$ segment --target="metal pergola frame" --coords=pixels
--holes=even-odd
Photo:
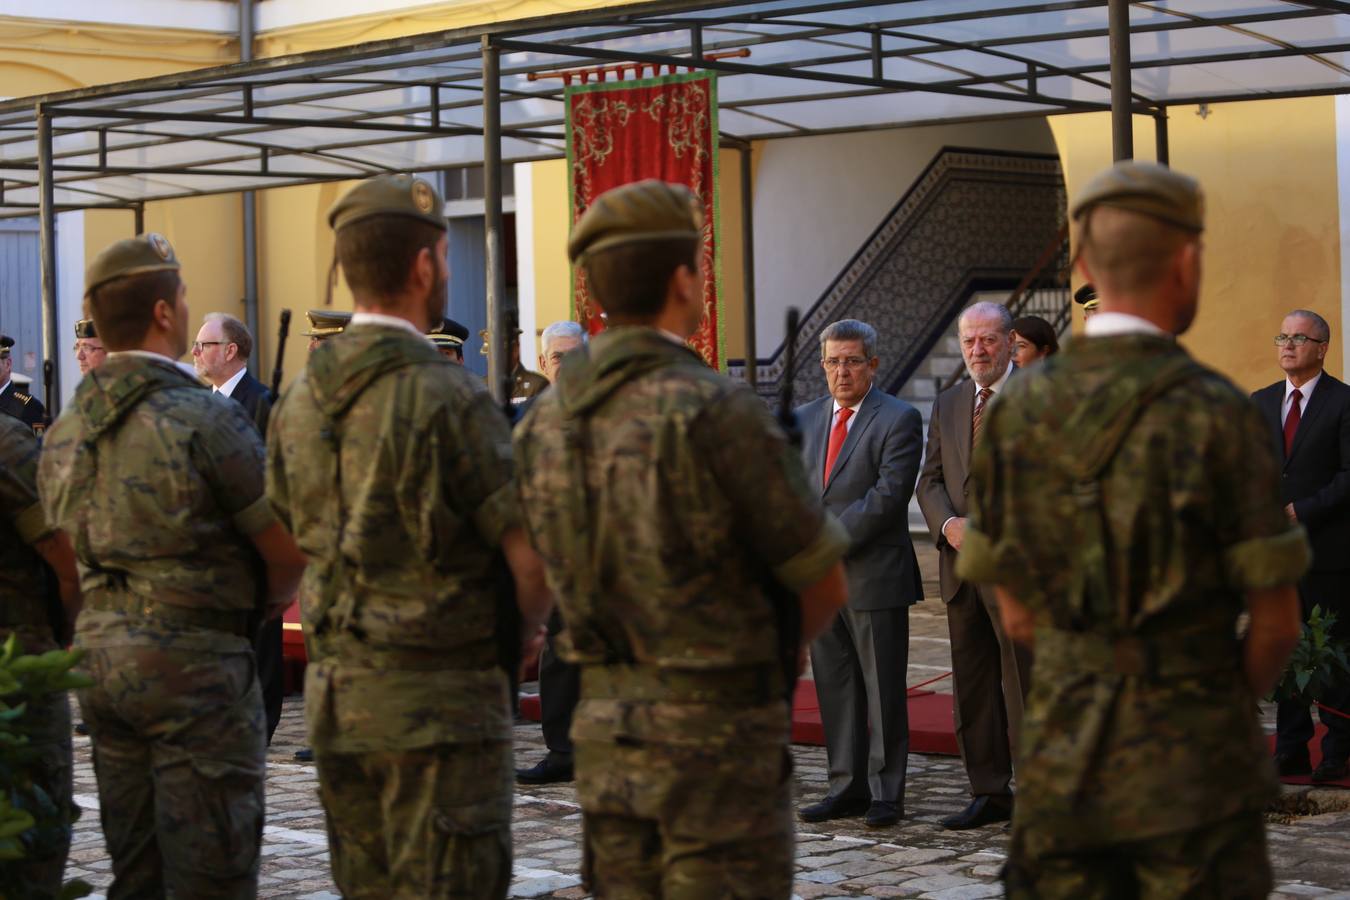
[[[1132,155],[1132,114],[1151,115],[1157,124],[1158,158],[1166,162],[1168,106],[1350,93],[1350,3],[1333,0],[994,0],[768,0],[660,1],[438,32],[0,102],[0,211],[38,211],[40,221],[44,358],[52,359],[57,345],[55,214],[76,209],[132,209],[140,232],[144,202],[364,177],[384,171],[484,165],[488,320],[493,323],[488,384],[501,395],[508,353],[502,242],[502,164],[563,156],[562,84],[530,77],[579,67],[714,70],[735,88],[720,100],[723,145],[741,149],[746,249],[747,375],[755,370],[753,272],[748,173],[750,140],[905,126],[1110,110],[1115,158]],[[1288,68],[1278,86],[1261,85],[1254,66]],[[1166,88],[1185,74],[1226,89]],[[1153,73],[1162,91],[1132,83],[1136,73]],[[1156,51],[1140,53],[1132,42],[1157,43]],[[748,48],[749,60],[721,54]]]

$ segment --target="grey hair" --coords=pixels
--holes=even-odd
[[[568,320],[553,322],[544,329],[541,335],[541,346],[543,353],[548,354],[551,341],[560,338],[570,338],[579,339],[583,345],[588,342],[588,333],[579,323]]]
[[[843,319],[829,325],[821,332],[820,339],[821,358],[825,358],[826,341],[847,341],[860,340],[863,344],[864,354],[869,361],[875,357],[878,339],[877,333],[873,327],[863,322],[853,319]]]
[[[219,312],[213,312],[205,314],[204,321],[220,321],[222,333],[226,343],[234,343],[238,348],[238,358],[246,361],[250,357],[253,347],[253,338],[246,326],[241,320],[227,313]]]
[[[958,316],[958,325],[969,316],[974,315],[999,319],[1001,331],[1005,334],[1012,332],[1013,322],[1013,317],[1005,305],[988,301],[980,301],[969,306]]]
[[[1329,325],[1323,317],[1313,311],[1304,309],[1296,309],[1287,314],[1291,317],[1298,317],[1306,319],[1312,322],[1316,331],[1319,332],[1314,336],[1323,341],[1329,341],[1331,337],[1331,331]]]

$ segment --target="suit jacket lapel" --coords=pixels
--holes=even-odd
[[[970,466],[973,412],[975,392],[973,379],[967,379],[961,386],[953,401],[954,415],[949,420],[952,438],[955,442],[963,479],[968,478]]]
[[[862,403],[849,430],[829,477],[824,486],[826,490],[836,474],[841,471],[860,439],[862,434],[875,416],[877,410],[881,402],[877,393],[879,389],[874,386]],[[821,465],[823,469],[824,462],[822,457]]]
[[[1306,408],[1302,413],[1290,452],[1285,460],[1285,467],[1297,453],[1306,435],[1310,430],[1318,416],[1328,401],[1331,376],[1324,372],[1316,388],[1308,399]]]
[[[803,464],[808,468],[808,482],[819,492],[823,492],[822,478],[826,448],[828,426],[832,404],[831,398],[827,395],[823,398],[813,402],[804,408],[799,426],[802,434],[803,448]]]

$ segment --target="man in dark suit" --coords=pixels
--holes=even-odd
[[[253,339],[243,322],[230,314],[208,313],[192,347],[193,360],[198,373],[212,385],[214,391],[231,398],[244,407],[261,435],[265,438],[272,400],[269,389],[247,371],[246,365],[253,348]],[[269,744],[280,720],[284,698],[283,621],[281,615],[263,624],[254,645],[259,682],[262,689],[267,722],[267,736]]]
[[[963,581],[956,575],[956,559],[963,542],[970,490],[969,463],[986,405],[993,401],[1012,373],[1011,317],[1005,306],[981,301],[965,309],[958,322],[958,336],[970,379],[939,394],[930,419],[926,457],[918,485],[919,505],[940,552],[940,589],[947,611],[953,666],[955,729],[974,798],[965,810],[941,821],[947,829],[968,829],[1012,818],[1011,777],[1023,702],[1029,683],[1030,656],[1004,634],[993,592]]]
[[[13,378],[13,361],[11,357],[11,349],[15,343],[14,339],[6,335],[0,335],[0,412],[18,419],[40,436],[45,428],[46,418],[44,406],[31,392],[31,388],[27,385],[19,386]]]
[[[1350,388],[1322,369],[1331,336],[1327,322],[1313,311],[1295,310],[1284,319],[1276,343],[1285,379],[1252,394],[1277,441],[1283,463],[1281,486],[1287,516],[1305,527],[1313,550],[1312,566],[1299,585],[1300,602],[1305,620],[1315,604],[1338,618],[1333,633],[1342,640],[1350,640],[1350,506]],[[1281,775],[1307,775],[1311,769],[1308,745],[1315,731],[1308,707],[1283,701],[1277,708],[1276,764]],[[1350,755],[1350,721],[1323,710],[1320,717],[1328,730],[1322,744],[1323,759],[1312,775],[1313,782],[1335,781],[1347,777],[1347,759]],[[1335,710],[1350,711],[1350,686],[1344,679],[1323,701]]]
[[[570,728],[580,693],[580,667],[564,660],[557,654],[557,643],[564,626],[560,611],[555,606],[547,624],[547,640],[540,654],[538,680],[542,732],[547,753],[536,765],[515,770],[518,783],[533,785],[572,781],[574,776],[573,749]],[[580,324],[570,321],[559,321],[548,326],[541,334],[542,352],[539,357],[541,371],[551,384],[556,378],[564,355],[587,344],[587,333]],[[538,397],[543,396],[542,391],[517,408],[522,420]]]
[[[922,446],[922,418],[916,409],[872,385],[879,362],[875,329],[857,320],[841,320],[825,328],[819,342],[830,394],[797,409],[808,479],[848,533],[851,546],[844,560],[848,583],[848,603],[830,627],[810,645],[812,665],[826,741],[829,779],[827,797],[800,810],[802,820],[810,823],[864,813],[866,826],[881,827],[894,824],[902,816],[909,739],[906,687],[909,629],[908,606],[922,598],[921,576],[907,526],[907,511],[918,473]]]

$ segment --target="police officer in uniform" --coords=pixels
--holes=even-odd
[[[312,352],[325,340],[343,332],[353,316],[350,311],[327,309],[313,309],[306,312],[306,316],[309,324],[309,330],[303,332],[303,336],[310,338],[308,349]]]
[[[1074,302],[1082,306],[1085,321],[1096,314],[1099,308],[1099,299],[1095,286],[1089,283],[1081,286],[1073,295]]]
[[[439,323],[428,332],[428,336],[441,354],[447,358],[461,365],[463,364],[463,345],[470,333],[468,328],[454,319],[447,317],[441,319]]]
[[[794,871],[787,697],[806,643],[823,631],[847,597],[842,563],[849,539],[809,487],[799,455],[751,389],[710,369],[685,343],[703,320],[699,206],[685,186],[646,180],[615,189],[597,198],[573,228],[568,255],[585,268],[594,296],[608,315],[608,331],[564,357],[556,384],[540,396],[515,433],[523,508],[568,625],[558,636],[562,657],[581,666],[581,694],[572,725],[575,773],[584,826],[584,881],[597,897],[790,897]],[[800,603],[773,601],[795,593]]]
[[[46,416],[43,404],[28,392],[19,390],[13,378],[13,362],[11,353],[15,343],[14,339],[6,335],[0,335],[0,411],[20,420],[37,434],[41,435],[45,426]]]
[[[92,319],[81,319],[76,322],[74,328],[76,340],[74,350],[81,376],[85,375],[92,369],[96,368],[103,363],[107,356],[107,352],[97,335],[97,331]]]

